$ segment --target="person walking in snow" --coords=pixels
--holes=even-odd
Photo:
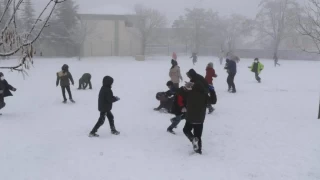
[[[83,75],[79,80],[79,88],[77,89],[81,90],[79,89],[83,89],[85,90],[89,84],[89,89],[92,89],[91,78],[91,74],[89,73],[84,73]]]
[[[15,88],[8,83],[5,78],[3,73],[1,71],[0,74],[0,109],[4,108],[6,104],[4,101],[4,98],[9,96],[13,96],[11,92],[9,91],[16,91],[16,88]]]
[[[236,60],[232,60],[227,58],[226,61],[225,69],[227,70],[228,75],[227,79],[228,87],[228,91],[232,93],[236,93],[236,87],[234,81],[235,75],[236,77],[237,69]]]
[[[183,129],[184,134],[186,135],[188,139],[192,142],[194,151],[197,153],[202,154],[202,134],[204,121],[206,116],[206,112],[208,93],[208,87],[204,86],[204,85],[199,78],[200,74],[199,76],[192,68],[187,74],[190,79],[191,82],[186,84],[186,89],[188,90],[187,97],[186,119],[186,123]]]
[[[217,76],[217,75],[213,66],[213,63],[211,62],[209,63],[208,64],[206,68],[206,74],[205,79],[209,85],[210,87],[209,86],[210,99],[215,98],[216,100],[216,95],[213,85],[213,78],[216,78]],[[207,106],[209,110],[209,114],[211,114],[214,110],[214,109],[211,104],[212,103],[216,103],[213,100],[212,101],[208,101],[208,106]]]
[[[171,119],[171,125],[167,128],[167,132],[174,134],[173,128],[176,128],[180,121],[185,118],[187,101],[186,103],[187,97],[187,93],[185,87],[180,87],[176,92],[174,97],[173,104],[171,111],[171,113],[175,115],[175,117]]]
[[[264,65],[260,62],[258,58],[255,58],[253,64],[249,67],[254,74],[255,72],[255,77],[258,82],[261,83],[261,77],[260,79],[259,75],[264,68]]]
[[[121,99],[116,96],[113,95],[112,86],[114,80],[113,78],[109,76],[105,76],[103,79],[103,85],[100,90],[99,94],[98,103],[98,109],[100,112],[100,116],[97,123],[96,124],[93,128],[89,135],[89,137],[100,137],[98,136],[100,135],[96,134],[99,128],[103,125],[105,121],[105,117],[107,117],[108,118],[111,131],[111,133],[115,135],[119,135],[121,133],[120,132],[116,130],[114,122],[114,117],[111,111],[112,109],[113,103],[118,101]]]
[[[180,80],[183,81],[183,79],[181,75],[180,68],[178,65],[177,61],[172,59],[171,61],[172,67],[170,69],[169,73],[169,77],[170,77],[172,82],[173,82],[174,87],[178,89],[179,88],[179,84]]]
[[[192,53],[192,56],[189,58],[192,58],[193,62],[193,64],[194,66],[197,61],[198,57],[197,58],[197,53]]]
[[[75,103],[75,102],[72,97],[72,94],[70,88],[70,80],[73,86],[74,85],[74,81],[70,72],[69,71],[69,66],[66,64],[65,63],[62,67],[62,71],[58,72],[57,75],[56,86],[58,86],[60,81],[60,85],[62,90],[63,100],[64,98],[63,103],[66,103],[67,101],[66,95],[65,94],[66,89],[67,91],[69,96],[69,100],[73,103]]]

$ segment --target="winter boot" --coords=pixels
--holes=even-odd
[[[201,155],[202,154],[202,150],[200,149],[196,150],[195,153],[197,153]]]
[[[67,103],[67,102],[66,98],[63,102],[63,103]]]
[[[99,135],[95,133],[91,133],[90,132],[89,137],[99,137]]]
[[[168,128],[167,131],[168,132],[175,135],[176,133],[170,128]]]
[[[114,129],[115,130],[111,130],[111,133],[114,135],[119,135],[120,133],[120,132]]]
[[[199,150],[199,143],[198,145],[199,139],[196,137],[195,136],[192,140],[193,148],[195,152]]]
[[[76,102],[72,99],[68,99],[73,103],[74,103]]]

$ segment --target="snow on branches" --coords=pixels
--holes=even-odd
[[[44,29],[49,26],[48,23],[55,9],[58,4],[63,2],[67,0],[47,0],[48,2],[30,27],[32,29],[25,29],[22,25],[22,23],[18,23],[19,17],[18,18],[20,7],[24,2],[26,0],[7,0],[4,5],[4,9],[0,13],[0,57],[7,57],[20,55],[19,61],[17,65],[5,67],[0,67],[0,69],[8,69],[20,72],[24,75],[27,75],[26,71],[33,63],[33,57],[36,51],[33,45],[40,36]]]

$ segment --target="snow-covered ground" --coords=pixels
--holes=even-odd
[[[226,73],[215,58],[200,57],[195,69],[204,76],[206,64],[213,60],[219,77],[214,82],[218,96],[218,102],[215,113],[207,116],[203,136],[203,156],[192,154],[192,146],[182,132],[184,120],[176,130],[177,136],[166,132],[171,116],[152,111],[158,104],[155,98],[156,92],[166,90],[170,61],[170,57],[156,57],[144,62],[138,62],[130,58],[122,58],[108,57],[78,61],[74,59],[35,59],[35,67],[29,71],[30,76],[23,80],[22,76],[15,72],[3,71],[7,80],[19,90],[13,96],[5,99],[7,106],[0,112],[4,113],[0,118],[0,180],[149,180],[291,180],[320,180],[320,120],[316,120],[319,100],[319,91],[320,63],[305,61],[282,61],[281,68],[274,68],[271,61],[262,61],[265,65],[265,70],[261,73],[262,84],[257,83],[248,68],[252,61],[243,59],[238,65],[238,73],[235,80],[238,94],[227,94]],[[115,82],[113,86],[114,94],[122,99],[113,106],[116,128],[121,132],[120,136],[111,136],[107,121],[99,130],[100,138],[89,138],[88,134],[98,119],[97,103],[98,93],[105,75],[114,76]],[[76,104],[62,104],[61,88],[55,86],[56,74],[64,63],[68,64],[76,83],[72,90]],[[93,90],[76,90],[80,76],[87,71],[93,75]],[[185,72],[194,66],[187,57],[180,57],[178,61],[186,81]],[[1,61],[0,65],[6,65],[15,62]]]

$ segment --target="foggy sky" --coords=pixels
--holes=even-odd
[[[95,8],[100,8],[103,6],[108,6],[108,4],[122,6],[129,9],[133,8],[134,5],[138,3],[144,4],[146,6],[150,7],[155,8],[166,14],[169,20],[172,21],[184,13],[184,9],[187,8],[199,7],[202,8],[210,8],[214,10],[214,11],[218,11],[220,15],[229,15],[235,13],[244,15],[253,19],[258,11],[258,5],[261,0],[115,0],[75,0],[80,6],[80,10],[83,10]],[[34,3],[36,3],[37,7],[44,6],[45,3],[47,3],[47,0],[33,0]],[[305,0],[297,0],[302,2]]]

